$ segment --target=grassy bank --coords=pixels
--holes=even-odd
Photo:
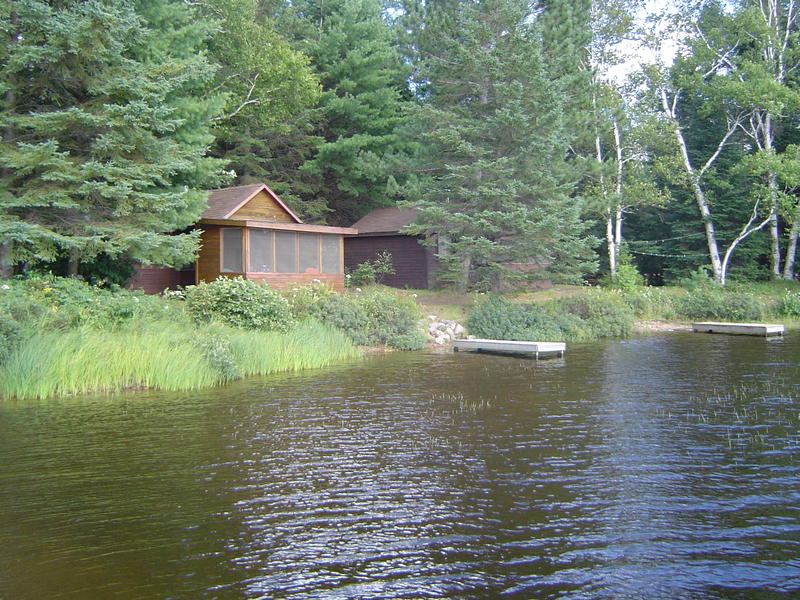
[[[406,291],[421,304],[423,312],[458,321],[467,325],[468,333],[477,337],[489,337],[562,341],[576,341],[628,335],[643,322],[661,322],[678,328],[696,320],[743,321],[774,321],[792,328],[800,328],[800,282],[782,282],[734,283],[723,289],[706,282],[695,284],[688,282],[685,287],[657,287],[635,286],[625,290],[578,286],[557,286],[541,291],[527,292],[496,297],[479,294],[462,294],[414,290]]]
[[[241,330],[219,324],[198,327],[184,321],[135,321],[116,328],[104,329],[88,326],[65,331],[35,333],[23,341],[0,367],[0,397],[37,398],[96,392],[112,392],[134,388],[148,388],[164,390],[191,390],[214,386],[236,378],[323,367],[361,354],[343,333],[314,322],[300,324],[290,332],[262,332]]]

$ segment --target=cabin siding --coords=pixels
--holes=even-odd
[[[375,260],[380,253],[387,252],[392,255],[392,261],[395,271],[394,275],[387,275],[382,278],[382,283],[389,286],[403,288],[427,289],[432,285],[435,274],[436,259],[431,250],[420,244],[421,237],[406,235],[377,235],[375,236],[353,237],[345,237],[345,267],[349,270],[354,270],[360,263]]]
[[[289,223],[295,221],[280,205],[265,192],[262,191],[257,194],[242,207],[237,211],[231,215],[230,220],[259,220],[275,222],[284,222]]]
[[[196,278],[197,282],[204,281],[208,282],[213,281],[219,277],[221,273],[221,257],[222,255],[220,226],[205,226],[201,234],[201,246],[197,259]]]
[[[180,270],[163,267],[149,267],[140,265],[135,267],[135,273],[129,282],[127,288],[135,290],[141,290],[148,294],[160,294],[166,289],[174,289],[178,287],[186,287],[195,283],[195,272],[193,268],[184,270]]]

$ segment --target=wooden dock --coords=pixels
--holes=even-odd
[[[453,348],[455,352],[468,351],[529,356],[537,359],[554,356],[563,356],[567,345],[561,342],[540,342],[484,339],[460,339],[453,341]]]
[[[700,322],[698,323],[693,323],[692,328],[694,332],[727,334],[732,335],[745,335],[766,337],[783,335],[785,326],[778,324],[735,323],[707,322]]]

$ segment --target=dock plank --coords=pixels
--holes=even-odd
[[[549,356],[563,356],[567,345],[561,342],[540,342],[509,340],[475,339],[453,340],[453,347],[455,352],[464,351],[526,355],[538,358]]]
[[[709,333],[715,333],[733,335],[746,335],[766,337],[768,336],[783,335],[784,331],[784,326],[780,324],[738,323],[712,322],[700,322],[691,324],[694,332]]]

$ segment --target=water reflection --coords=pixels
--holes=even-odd
[[[797,463],[800,417],[800,347],[796,339],[773,341],[715,336],[669,335],[572,347],[564,359],[537,362],[491,356],[403,353],[377,357],[329,371],[238,383],[222,390],[192,395],[139,395],[0,405],[0,561],[0,598],[326,598],[369,599],[422,598],[791,598],[800,593],[800,476]]]

